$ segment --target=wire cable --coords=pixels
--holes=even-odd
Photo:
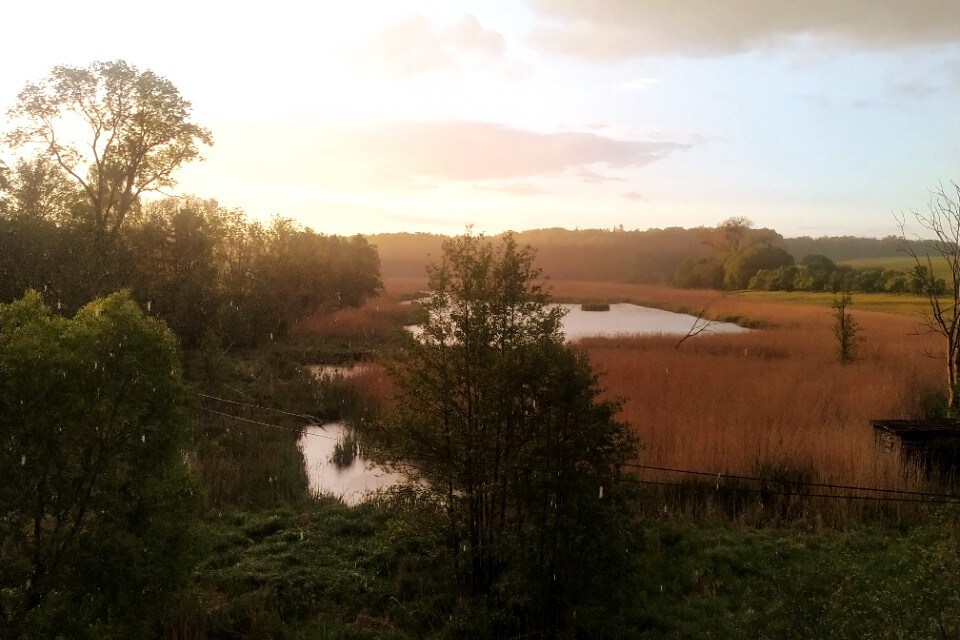
[[[275,413],[309,420],[313,424],[320,424],[317,418],[308,414],[294,413],[269,407],[223,398],[195,392],[195,395],[207,399],[226,403]]]
[[[302,435],[325,438],[332,440],[337,440],[337,438],[306,430],[301,428],[287,427],[255,420],[218,411],[205,407],[200,406],[200,409],[207,412],[246,423],[265,427],[294,432]],[[307,425],[310,426],[320,426],[318,425]]]
[[[817,498],[841,500],[857,500],[904,503],[943,504],[960,504],[960,500],[955,499],[951,500],[932,499],[928,500],[915,498],[902,498],[878,496],[862,496],[827,494],[820,494],[756,489],[745,490],[752,494],[767,495],[794,496],[804,498]],[[639,484],[680,488],[690,488],[689,485],[659,481],[636,479],[632,480]]]
[[[820,488],[852,490],[943,498],[956,500],[960,498],[957,494],[945,494],[902,489],[890,489],[839,484],[799,481],[789,481],[790,485],[807,486]],[[725,474],[650,465],[643,465],[635,463],[624,463],[623,466],[634,468],[670,472],[722,479],[728,479],[758,482],[777,482],[773,479],[731,474]]]

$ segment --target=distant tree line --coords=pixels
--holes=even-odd
[[[754,227],[744,218],[733,218],[713,227],[651,229],[647,230],[595,229],[570,230],[558,228],[532,230],[514,233],[517,241],[537,248],[536,265],[555,279],[657,284],[693,288],[742,289],[750,286],[750,281],[757,271],[773,269],[795,263],[791,256],[823,256],[835,263],[858,259],[902,257],[903,241],[894,235],[883,239],[847,237],[784,238],[774,230]],[[441,253],[446,236],[426,233],[395,233],[370,236],[371,241],[378,246],[384,276],[424,276],[424,264]],[[735,262],[727,264],[728,260],[741,253]]]
[[[790,264],[772,269],[760,269],[749,281],[748,288],[757,290],[810,291],[857,291],[867,293],[884,293],[924,295],[930,289],[936,296],[947,292],[945,280],[930,275],[929,267],[925,265],[916,265],[909,271],[875,268],[855,268],[843,265],[837,265],[823,255],[809,255],[796,264]]]
[[[284,218],[274,218],[268,226],[249,219],[243,212],[220,207],[215,201],[192,198],[170,198],[149,203],[130,213],[118,233],[107,243],[96,242],[84,222],[82,193],[60,195],[55,205],[43,201],[23,183],[31,164],[23,163],[13,172],[0,222],[0,300],[10,302],[32,288],[42,293],[51,306],[70,314],[93,299],[127,287],[137,301],[151,313],[164,319],[188,348],[207,338],[229,345],[250,345],[285,333],[302,318],[328,307],[357,306],[381,288],[377,250],[361,236],[349,238],[320,234]]]

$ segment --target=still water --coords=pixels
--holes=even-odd
[[[568,310],[563,320],[562,329],[567,339],[573,341],[581,338],[622,335],[653,334],[684,335],[690,331],[697,320],[695,316],[625,303],[623,304],[611,304],[608,311],[583,311],[580,304],[566,304],[556,305]],[[698,326],[709,325],[704,333],[737,333],[750,331],[735,324],[707,321],[699,321]]]
[[[341,498],[345,504],[354,505],[362,501],[368,493],[397,484],[405,479],[402,474],[389,472],[368,462],[359,455],[355,456],[350,464],[340,467],[334,461],[336,444],[348,434],[349,427],[342,423],[330,423],[320,426],[307,426],[299,442],[304,458],[311,491],[316,494],[334,495]]]
[[[347,504],[353,505],[362,501],[368,493],[400,483],[405,479],[402,474],[389,472],[363,459],[362,455],[357,455],[349,465],[340,467],[334,462],[336,444],[348,434],[349,428],[341,423],[330,423],[325,425],[306,427],[300,441],[312,493],[337,495]],[[685,335],[694,327],[695,317],[631,304],[611,304],[609,311],[583,311],[580,304],[561,304],[568,312],[563,321],[563,332],[568,340],[573,341],[587,337],[647,334]],[[318,365],[307,368],[319,379],[346,379],[363,372],[364,364],[338,366]],[[703,333],[737,333],[750,331],[731,323],[708,322],[709,328]],[[417,332],[418,327],[411,327],[411,331]]]

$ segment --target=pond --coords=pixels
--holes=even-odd
[[[353,505],[363,501],[368,494],[404,482],[405,475],[388,471],[365,460],[359,451],[345,466],[336,464],[338,441],[343,447],[350,433],[349,427],[342,423],[329,423],[321,426],[307,426],[299,442],[303,453],[311,491],[318,494],[330,494],[340,497],[346,504]],[[693,328],[696,319],[693,315],[676,313],[630,304],[611,304],[608,311],[584,311],[579,303],[557,305],[568,310],[563,322],[562,329],[567,339],[573,341],[588,337],[652,334],[686,335]],[[331,380],[346,379],[361,373],[370,365],[360,364],[350,365],[315,365],[307,368],[318,379]],[[703,333],[741,333],[749,330],[730,323],[708,322],[708,329]],[[416,334],[420,327],[407,327]]]
[[[304,428],[299,444],[303,454],[311,492],[315,494],[333,495],[339,497],[348,505],[355,505],[363,501],[368,494],[400,483],[406,478],[401,474],[387,471],[365,460],[360,453],[355,453],[347,465],[337,464],[337,444],[351,446],[349,437],[350,431],[349,427],[342,423],[329,423],[319,426],[311,425]]]
[[[707,325],[701,335],[712,334],[731,334],[752,331],[732,323],[701,320],[690,314],[678,313],[626,303],[603,305],[610,308],[600,311],[584,311],[582,304],[559,304],[555,306],[568,310],[562,322],[562,331],[569,342],[590,337],[608,337],[624,335],[652,335],[659,334],[684,336],[693,329],[696,322],[697,328]],[[406,328],[416,335],[421,332],[420,326],[411,326]]]
[[[672,312],[631,304],[610,304],[607,311],[584,311],[581,304],[562,304],[556,305],[568,310],[563,320],[562,329],[567,339],[573,341],[584,338],[623,335],[655,334],[684,335],[691,331],[697,319],[694,315]],[[704,333],[724,333],[729,334],[751,331],[732,323],[708,321],[699,321],[696,326],[708,325]]]

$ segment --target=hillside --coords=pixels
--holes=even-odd
[[[639,231],[594,229],[572,230],[557,228],[531,230],[515,233],[518,242],[536,247],[538,265],[553,279],[603,281],[654,284],[671,284],[678,269],[686,262],[703,260],[717,254],[717,244],[724,242],[720,228],[699,227],[690,229],[672,227]],[[784,249],[798,261],[810,254],[824,255],[834,262],[867,261],[874,267],[888,260],[902,259],[901,242],[895,235],[880,239],[851,237],[785,238],[772,229],[748,229],[744,240],[751,242],[762,240]],[[378,248],[384,277],[415,277],[424,275],[424,266],[439,254],[446,236],[422,233],[389,233],[369,236],[368,240]]]

